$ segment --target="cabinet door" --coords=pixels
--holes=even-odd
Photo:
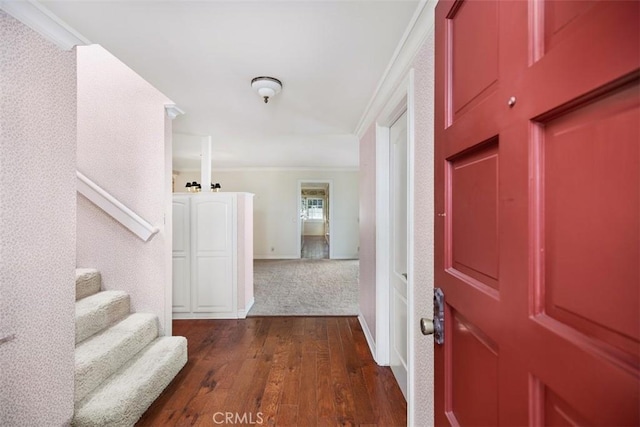
[[[194,271],[192,312],[226,313],[234,311],[236,294],[233,271],[234,251],[233,231],[235,226],[235,213],[234,200],[232,195],[217,194],[209,196],[201,196],[192,199],[192,244],[194,260],[193,265]]]
[[[172,281],[173,285],[172,302],[172,306],[173,312],[191,312],[191,291],[190,258],[189,254],[190,250],[189,215],[189,198],[186,196],[174,196],[173,205],[173,234]]]

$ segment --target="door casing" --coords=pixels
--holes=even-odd
[[[297,203],[296,207],[297,229],[297,253],[299,258],[301,258],[301,253],[302,249],[301,245],[302,225],[302,220],[300,217],[300,208],[302,201],[302,183],[322,183],[328,185],[328,191],[329,195],[328,199],[329,203],[329,210],[328,217],[330,223],[334,216],[333,211],[334,200],[333,195],[333,180],[329,179],[299,179],[297,183]],[[334,245],[330,242],[329,247],[329,259],[334,259],[333,250]]]
[[[415,331],[414,318],[414,282],[413,278],[414,264],[414,154],[415,144],[414,69],[410,69],[405,78],[390,98],[378,117],[376,124],[376,325],[375,323],[376,335],[374,357],[377,363],[385,366],[389,365],[390,345],[390,267],[389,263],[391,239],[390,230],[391,225],[390,168],[390,127],[406,110],[407,114],[407,147],[408,159],[407,163],[408,185],[407,203],[408,215],[408,246],[407,250],[408,264],[407,296],[408,306],[407,316],[408,320],[407,400],[408,424],[412,424],[415,390],[414,371],[414,335]]]

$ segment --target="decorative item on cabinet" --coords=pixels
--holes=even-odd
[[[244,318],[253,304],[253,194],[227,192],[223,193],[174,194],[173,204],[173,318],[178,319],[209,318]]]
[[[193,192],[193,193],[202,191],[201,190],[201,184],[200,184],[196,181],[192,181],[194,182],[187,182],[185,186],[187,190],[187,192]]]

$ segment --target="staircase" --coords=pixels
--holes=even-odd
[[[92,269],[76,269],[76,297],[75,398],[74,426],[133,426],[136,422],[187,362],[187,343],[185,337],[158,337],[158,319],[154,314],[130,313],[129,295],[121,291],[101,291],[101,277],[99,271]]]

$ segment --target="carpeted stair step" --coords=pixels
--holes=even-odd
[[[80,401],[158,336],[157,318],[154,314],[142,313],[130,314],[123,320],[97,334],[92,336],[76,346],[75,353],[75,402]]]
[[[183,337],[159,337],[142,350],[101,385],[76,405],[73,426],[105,426],[116,427],[133,426],[151,404],[155,400],[187,362],[187,340]]]
[[[120,291],[103,291],[77,301],[75,307],[76,339],[76,345],[92,335],[119,321],[128,315],[130,310],[130,301],[129,296],[126,292]]]
[[[76,301],[99,292],[101,287],[101,276],[98,270],[87,268],[76,268]]]

